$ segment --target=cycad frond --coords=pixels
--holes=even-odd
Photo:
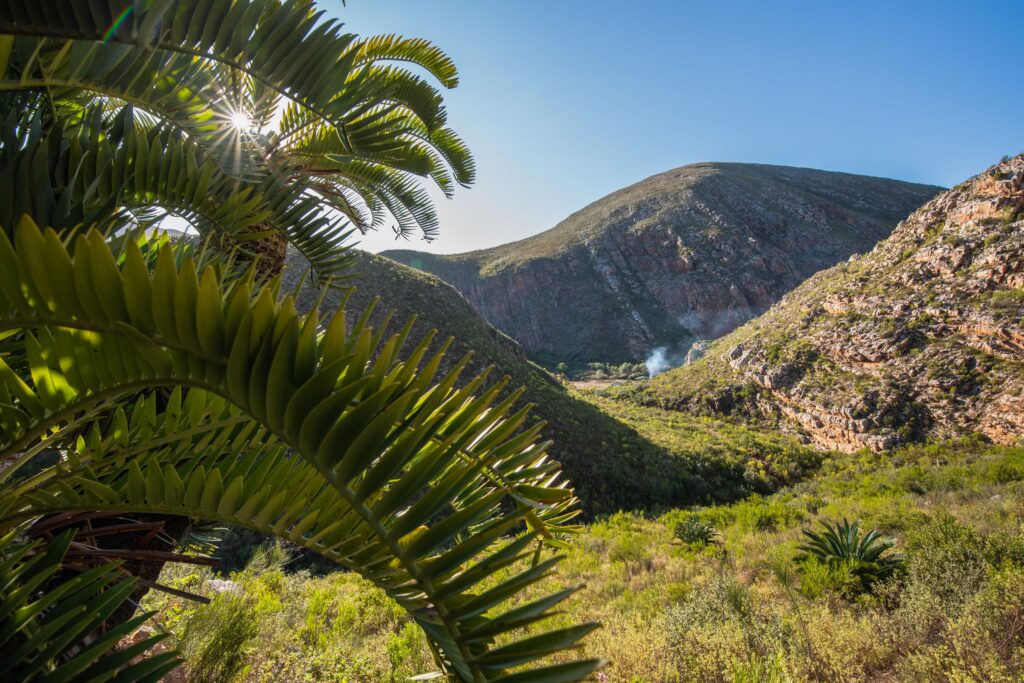
[[[428,359],[429,337],[401,358],[410,326],[389,337],[367,326],[366,316],[349,326],[341,312],[322,329],[316,314],[298,316],[291,299],[245,279],[224,282],[212,265],[198,273],[194,261],[161,248],[151,272],[133,240],[117,258],[98,232],[79,235],[70,253],[54,231],[43,232],[24,219],[12,243],[0,235],[0,335],[25,351],[0,359],[0,457],[16,459],[40,445],[67,453],[59,463],[30,478],[0,487],[0,530],[49,514],[86,510],[185,515],[234,523],[289,538],[367,577],[407,609],[435,645],[445,673],[461,681],[509,680],[508,669],[534,665],[549,654],[570,647],[595,626],[586,624],[514,641],[516,628],[544,619],[571,591],[540,599],[526,607],[503,607],[509,598],[548,575],[556,559],[531,566],[528,559],[571,527],[574,499],[539,439],[539,426],[523,429],[527,410],[512,411],[519,394],[501,398],[504,382],[483,391],[483,375],[456,389],[463,363],[437,379],[443,349]],[[575,681],[601,664],[591,661],[534,671],[544,680]],[[487,589],[482,584],[497,568],[521,565],[507,582]],[[169,400],[157,400],[153,391],[172,389]],[[120,405],[130,396],[135,404],[129,412]]]
[[[66,232],[88,222],[118,223],[126,211],[137,212],[158,207],[185,219],[204,236],[215,238],[215,243],[238,247],[245,253],[246,243],[269,231],[281,233],[316,266],[318,274],[325,279],[344,275],[353,257],[342,245],[354,230],[347,220],[323,212],[319,198],[307,194],[305,187],[289,183],[278,175],[267,175],[258,182],[243,182],[222,170],[197,142],[167,127],[135,127],[135,108],[125,107],[112,114],[94,106],[75,121],[54,126],[44,133],[41,126],[23,126],[13,112],[3,124],[5,144],[0,149],[0,178],[22,191],[0,196],[0,224],[10,226],[23,214],[48,223]]]
[[[858,520],[854,522],[844,519],[833,523],[822,521],[823,532],[816,532],[808,529],[802,530],[806,540],[798,549],[806,555],[827,563],[842,564],[850,568],[853,574],[860,577],[866,589],[875,581],[889,577],[901,568],[903,562],[899,556],[885,555],[894,545],[893,541],[882,538],[877,530],[871,530],[861,538]]]
[[[0,91],[45,91],[49,107],[66,119],[99,103],[125,103],[133,106],[136,120],[148,127],[173,127],[201,148],[200,165],[212,159],[223,172],[258,187],[272,177],[308,198],[317,180],[289,170],[305,165],[321,140],[323,162],[330,153],[387,170],[348,186],[348,192],[359,192],[362,205],[388,214],[355,224],[363,229],[384,225],[390,215],[403,235],[419,230],[428,238],[436,234],[437,222],[430,197],[415,185],[420,177],[430,176],[445,193],[473,181],[473,167],[466,147],[446,128],[442,96],[430,81],[391,62],[416,64],[447,88],[457,85],[456,71],[450,59],[428,41],[387,36],[364,39],[343,32],[334,20],[323,21],[310,2],[266,0],[196,0],[128,3],[124,0],[77,0],[66,2],[17,0],[0,8],[0,66]],[[342,244],[351,231],[321,211],[300,211],[305,222],[288,226],[285,236],[309,258],[322,281],[337,277],[348,263]],[[259,128],[269,123],[281,101],[286,102],[280,137],[235,129],[233,119],[241,111]],[[328,202],[327,208],[339,211],[358,222],[361,211],[348,211],[345,203]],[[258,236],[282,230],[272,222],[251,233]],[[45,224],[60,225],[47,217],[32,213]],[[289,157],[295,147],[304,147],[295,160]]]
[[[323,12],[311,13],[307,3],[271,0],[162,0],[146,3],[117,0],[77,0],[73,3],[55,0],[17,0],[0,5],[0,33],[105,43],[182,54],[240,69],[267,87],[303,105],[327,120],[341,125],[346,110],[337,103],[339,75],[351,72],[356,53],[348,49],[357,37],[342,32],[336,20],[319,21]]]
[[[458,84],[458,73],[454,62],[440,49],[425,39],[410,39],[392,34],[377,36],[360,40],[355,48],[358,52],[357,65],[371,64],[381,61],[406,61],[425,69],[447,88],[455,88]]]
[[[47,541],[21,542],[18,537],[24,529],[8,530],[0,539],[0,555],[3,559],[4,596],[0,603],[0,649],[5,654],[0,662],[0,679],[15,681],[43,680],[66,681],[93,681],[116,680],[156,682],[181,663],[174,652],[166,652],[133,662],[166,637],[161,635],[142,639],[128,647],[116,650],[119,641],[134,631],[150,614],[142,614],[100,634],[88,645],[81,645],[86,637],[95,634],[110,614],[124,603],[134,588],[134,581],[121,573],[117,563],[109,563],[90,569],[69,569],[64,559],[73,536],[67,533]]]

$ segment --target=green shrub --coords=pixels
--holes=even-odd
[[[1020,481],[1024,480],[1024,462],[1016,462],[1008,460],[1002,460],[992,465],[986,473],[986,477],[991,483],[1002,484]]]
[[[667,609],[665,629],[676,664],[679,681],[761,680],[772,681],[777,678],[758,678],[758,674],[771,672],[775,668],[771,663],[783,650],[788,628],[775,611],[761,604],[746,585],[730,577],[721,576],[715,578],[691,593],[688,599]]]
[[[648,557],[649,549],[649,541],[638,533],[621,533],[613,538],[609,546],[608,557],[610,561],[617,561],[627,563],[638,563],[643,561]]]
[[[986,544],[984,538],[972,528],[961,523],[950,515],[942,513],[909,535],[907,541],[907,565],[910,582],[918,588],[933,594],[943,603],[949,605],[963,602],[984,583],[990,564],[986,557]]]
[[[771,659],[754,656],[744,662],[738,662],[732,672],[732,683],[788,683],[791,679],[785,672],[781,655]]]
[[[850,565],[843,563],[823,562],[814,557],[810,557],[802,563],[800,574],[800,593],[810,600],[815,600],[828,595],[834,595],[848,599],[854,598],[862,592],[862,583],[860,578],[854,574]]]
[[[201,683],[225,683],[236,680],[243,673],[255,640],[260,632],[261,616],[280,609],[281,603],[279,596],[285,582],[284,567],[293,556],[281,541],[276,541],[256,548],[243,571],[234,575],[230,584],[224,585],[207,606],[196,609],[187,620],[179,638],[181,649],[186,658],[189,680]]]
[[[770,532],[790,527],[804,519],[805,513],[801,508],[776,499],[767,499],[759,495],[753,495],[748,498],[732,505],[713,508],[704,511],[700,514],[703,520],[719,529],[734,524],[744,531]]]
[[[1024,681],[1024,573],[1018,567],[999,572],[991,576],[977,593],[970,595],[961,609],[946,611],[947,621],[941,638],[932,640],[910,652],[896,672],[898,680],[959,681]]]
[[[248,596],[240,591],[219,593],[209,605],[194,612],[179,640],[182,652],[186,657],[189,680],[198,683],[228,683],[240,675],[248,660],[248,647],[260,630],[256,612]]]

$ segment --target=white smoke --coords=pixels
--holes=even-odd
[[[664,346],[653,349],[652,351],[644,362],[649,376],[653,377],[670,369],[679,365],[680,363],[677,357],[668,353],[668,348]]]

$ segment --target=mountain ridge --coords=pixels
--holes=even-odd
[[[612,193],[580,209],[548,231],[498,247],[447,256],[392,249],[381,254],[434,274],[456,287],[488,322],[519,341],[531,357],[549,366],[558,363],[641,361],[654,347],[665,346],[681,353],[695,340],[718,337],[755,316],[812,273],[871,247],[899,221],[941,188],[858,175],[774,165],[704,162],[657,174]]]

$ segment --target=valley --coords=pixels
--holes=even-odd
[[[437,276],[381,256],[361,254],[347,306],[359,310],[381,297],[375,323],[393,306],[399,323],[416,312],[415,337],[435,329],[456,338],[453,360],[471,349],[470,373],[488,368],[525,390],[518,404],[532,406],[582,501],[583,523],[567,541],[559,571],[517,599],[522,606],[563,581],[584,586],[565,603],[565,618],[553,617],[548,628],[584,618],[603,623],[583,653],[610,660],[599,681],[662,683],[681,681],[872,681],[1019,680],[1024,674],[1024,535],[1022,421],[1024,358],[1018,339],[1023,322],[1022,155],[1003,162],[925,203],[891,231],[878,227],[879,243],[795,285],[758,317],[742,305],[729,315],[736,326],[679,367],[639,380],[635,354],[622,364],[590,361],[573,373],[565,360],[553,374],[536,362],[529,349],[485,320],[470,296]],[[278,676],[392,681],[422,670],[431,659],[425,639],[387,598],[352,575],[301,570],[283,545],[232,563],[232,594],[217,594],[212,574],[174,573],[171,583],[215,597],[212,610],[195,610],[174,598],[154,597],[152,606],[200,662],[214,641],[194,629],[208,618],[214,630],[241,618],[259,624],[236,646],[252,681]],[[807,532],[847,519],[892,544],[893,575],[870,579],[873,563],[814,559],[806,553]],[[292,253],[285,286],[297,287],[304,262]],[[270,654],[259,642],[288,643],[287,655]],[[319,301],[322,311],[341,305],[342,296],[331,293]],[[310,629],[325,618],[338,633]],[[299,305],[312,306],[316,292],[308,288]],[[450,263],[431,266],[456,280]],[[341,631],[353,650],[336,650]],[[495,586],[507,577],[500,572],[489,579]],[[534,267],[530,258],[509,270]]]
[[[1017,58],[1024,3],[698,3],[322,2],[318,0],[4,0],[0,6],[0,682],[39,683],[1013,683],[1024,682],[1024,160]]]
[[[520,343],[485,320],[462,292],[438,277],[383,256],[360,253],[351,283],[323,295],[306,283],[307,261],[290,251],[282,287],[299,292],[298,308],[362,310],[377,305],[369,320],[396,329],[415,316],[411,337],[455,338],[444,370],[471,352],[461,384],[491,368],[485,387],[503,379],[524,390],[515,405],[531,410],[572,482],[583,516],[562,550],[558,573],[548,574],[511,604],[521,608],[565,582],[582,586],[545,625],[549,629],[586,618],[603,624],[577,655],[555,657],[556,665],[580,654],[609,660],[598,680],[619,683],[673,683],[679,681],[947,681],[946,676],[1009,682],[1024,676],[1024,506],[1024,449],[1019,402],[1024,360],[1015,339],[1024,321],[1021,305],[1023,156],[1007,160],[924,204],[864,253],[812,275],[755,318],[705,345],[704,354],[652,378],[636,379],[640,365],[590,361],[572,380],[565,364],[550,373]],[[288,547],[245,533],[229,535],[224,544],[224,574],[170,568],[162,578],[169,586],[212,598],[209,608],[151,592],[146,604],[187,653],[191,675],[224,665],[225,648],[248,680],[399,680],[430,668],[431,651],[421,632],[390,598],[355,575],[335,572]],[[807,533],[844,519],[892,544],[893,575],[871,579],[872,563],[815,559],[806,552]],[[511,578],[501,570],[489,577],[485,588]]]
[[[491,372],[485,386],[507,380],[508,390],[523,389],[516,405],[520,408],[532,407],[530,420],[545,422],[544,435],[552,440],[551,451],[569,474],[588,517],[629,509],[656,509],[739,499],[753,492],[766,493],[795,478],[751,471],[748,463],[786,458],[798,463],[813,460],[813,452],[790,437],[775,437],[731,419],[696,417],[684,424],[648,429],[662,423],[663,411],[649,410],[656,418],[649,421],[638,417],[641,406],[608,401],[590,389],[578,390],[529,360],[519,344],[484,321],[453,287],[433,276],[402,265],[385,257],[362,253],[354,269],[353,290],[330,292],[321,299],[320,309],[329,315],[346,299],[348,311],[361,312],[380,298],[370,322],[381,325],[391,318],[390,329],[395,332],[415,316],[411,337],[417,340],[437,330],[437,344],[450,337],[454,340],[441,370],[450,369],[467,354],[471,355],[459,385],[484,372]],[[299,287],[308,266],[299,255],[291,251],[284,279],[285,290]],[[316,290],[307,286],[299,296],[299,308],[309,308],[320,298]],[[692,426],[701,437],[689,442],[665,440],[665,436],[677,428],[677,440],[689,434]]]

